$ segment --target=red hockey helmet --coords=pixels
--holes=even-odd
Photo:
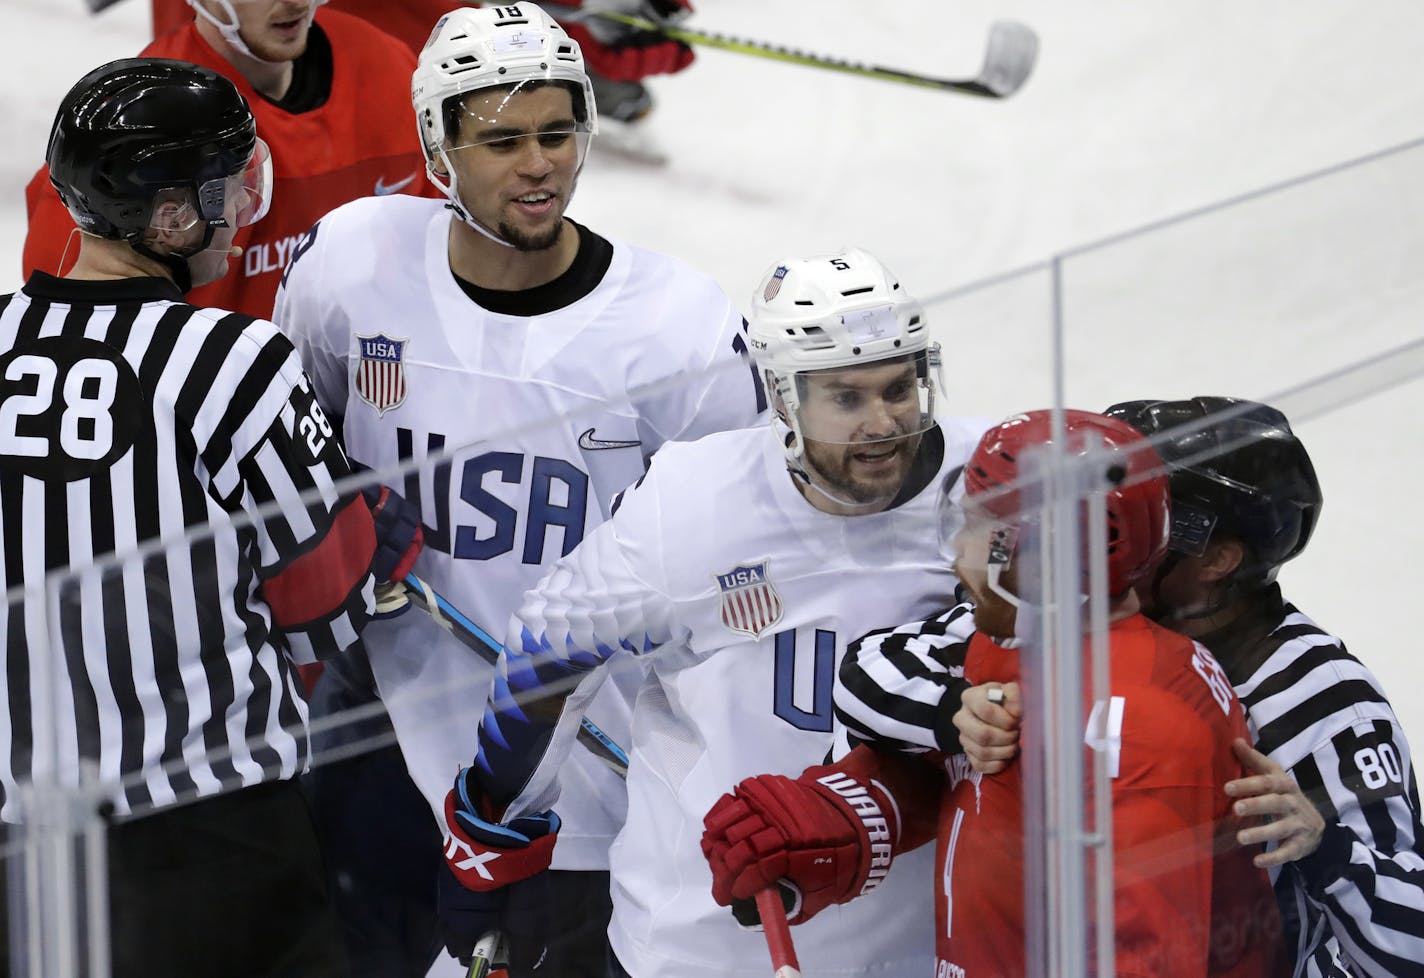
[[[1108,527],[1108,585],[1113,596],[1122,593],[1147,574],[1166,551],[1170,526],[1169,481],[1160,457],[1140,432],[1120,420],[1081,410],[1064,410],[1064,422],[1069,452],[1083,456],[1095,440],[1113,452],[1108,478],[1115,485],[1106,492]],[[1051,411],[1043,410],[1013,416],[985,433],[965,469],[966,501],[1011,524],[1025,521],[1021,489],[1013,485],[1020,476],[1019,460],[1025,451],[1052,442]]]

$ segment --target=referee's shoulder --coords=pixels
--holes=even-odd
[[[295,356],[295,350],[289,338],[271,320],[221,308],[188,305],[192,311],[182,329],[202,331],[227,343],[229,359],[252,361],[271,358],[275,353],[284,359],[289,353]]]

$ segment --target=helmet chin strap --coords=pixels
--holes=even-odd
[[[446,206],[466,225],[484,237],[502,246],[513,249],[514,245],[473,219],[462,204],[457,189],[457,176],[444,147],[435,150],[445,169],[444,175],[436,170],[433,160],[427,160],[427,174],[432,183],[442,190],[447,199]]]
[[[837,505],[858,510],[880,506],[894,497],[893,493],[868,502],[855,501],[842,498],[817,483],[811,476],[813,467],[805,456],[799,425],[793,420],[790,424],[777,413],[772,414],[772,424],[782,442],[788,470],[794,479]]]
[[[247,57],[264,64],[275,65],[285,63],[270,61],[261,57],[253,52],[239,34],[239,20],[230,0],[216,0],[230,19],[227,22],[220,20],[198,0],[188,0],[189,5],[194,9],[197,15],[205,19],[215,26],[228,44]],[[307,12],[307,24],[310,25],[314,18],[316,8],[327,0],[315,0]]]
[[[183,252],[158,253],[143,243],[139,235],[127,241],[133,250],[165,266],[170,272],[179,290],[185,295],[193,289],[192,272],[188,260],[207,250],[215,234],[216,226],[206,222],[203,240],[195,247]]]
[[[793,477],[825,498],[841,506],[854,509],[866,509],[882,505],[894,496],[889,495],[867,502],[846,500],[832,493],[815,482],[805,468],[794,468],[790,470]]]
[[[474,219],[469,213],[460,199],[457,188],[457,175],[444,147],[436,150],[446,172],[442,175],[435,169],[433,160],[427,160],[427,173],[429,178],[447,197],[447,206],[467,226],[494,243],[512,249],[517,247],[494,231]],[[575,181],[581,172],[581,162],[575,174]]]

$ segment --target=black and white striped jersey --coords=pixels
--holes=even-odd
[[[1257,748],[1287,769],[1324,815],[1329,827],[1321,847],[1309,857],[1283,867],[1274,880],[1299,978],[1424,975],[1424,860],[1419,797],[1408,742],[1376,678],[1334,637],[1281,598],[1278,586],[1272,585],[1250,613],[1200,640],[1217,656],[1241,699]]]
[[[968,642],[974,630],[972,604],[960,603],[925,621],[871,632],[851,644],[840,666],[833,695],[835,715],[852,737],[915,753],[936,749],[952,753],[959,751],[957,732],[950,721],[966,683],[962,677]],[[954,707],[944,700],[951,696]]]
[[[268,321],[184,304],[176,288],[163,279],[80,282],[36,274],[19,293],[0,297],[0,592],[0,652],[5,674],[0,690],[0,784],[4,821],[19,820],[16,786],[33,778],[76,784],[82,763],[116,791],[120,814],[299,773],[306,761],[305,707],[288,657],[326,656],[354,642],[373,605],[371,516],[361,496],[340,496],[333,485],[350,471],[288,340]]]
[[[1317,853],[1283,868],[1273,880],[1298,978],[1359,978],[1424,974],[1424,861],[1419,797],[1407,740],[1376,679],[1341,643],[1283,600],[1274,585],[1248,615],[1199,640],[1220,660],[1240,698],[1257,747],[1289,771],[1327,818],[1327,833]],[[965,644],[973,622],[968,606],[960,605],[925,622],[874,632],[851,645],[842,663],[835,692],[836,716],[858,737],[904,750],[957,749],[957,736],[950,720],[956,707],[943,697],[961,695]]]

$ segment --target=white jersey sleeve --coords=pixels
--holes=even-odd
[[[314,386],[318,401],[339,426],[345,414],[348,392],[348,378],[345,336],[350,326],[339,308],[323,301],[321,267],[328,261],[326,243],[320,236],[322,225],[318,222],[302,236],[293,250],[293,256],[283,276],[274,304],[273,320],[291,340]],[[334,330],[340,330],[343,338],[339,346],[332,343],[330,338]]]

